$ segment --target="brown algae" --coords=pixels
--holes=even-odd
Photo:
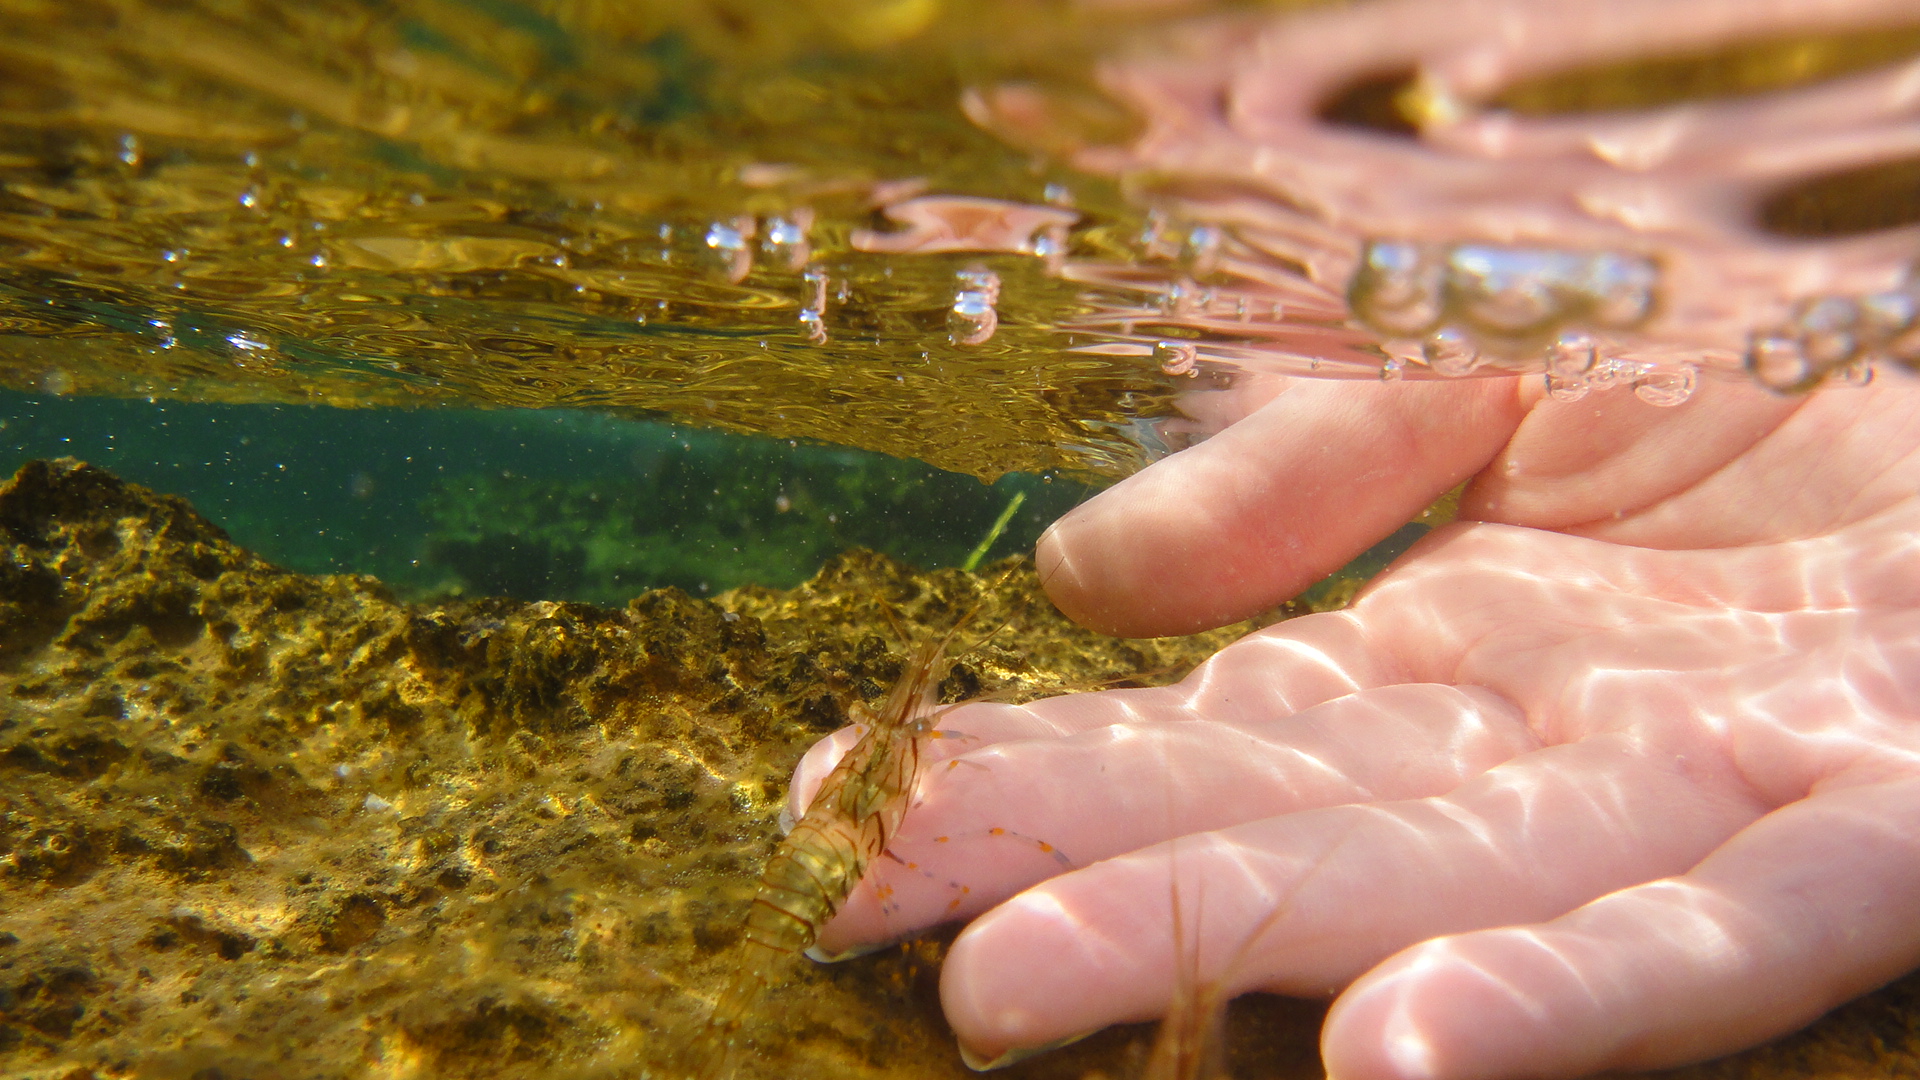
[[[1246,628],[1171,640],[1115,641],[1073,627],[1038,601],[1032,569],[923,573],[852,551],[791,592],[744,588],[709,601],[662,589],[617,608],[494,600],[403,606],[372,578],[289,574],[238,548],[188,506],[70,460],[29,464],[0,490],[0,1071],[35,1080],[220,1077],[578,1077],[663,1075],[727,978],[792,764],[811,741],[845,723],[852,702],[877,703],[902,670],[882,608],[924,635],[979,605],[979,625],[1012,624],[953,665],[939,692],[948,701],[985,692],[1029,696],[1150,672],[1178,673]],[[753,1045],[734,1070],[739,1077],[967,1077],[931,995],[945,940],[937,936],[834,966],[799,962],[743,1030]],[[1688,1071],[1703,1078],[1894,1074],[1920,1058],[1909,1030],[1920,982],[1911,978],[1842,1009],[1806,1034]],[[1253,995],[1229,1009],[1227,1059],[1239,1079],[1317,1076],[1318,1005]],[[1005,1069],[1015,1079],[1133,1076],[1143,1062],[1151,1029],[1136,1024]]]

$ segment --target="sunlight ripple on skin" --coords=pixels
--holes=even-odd
[[[881,865],[897,906],[883,912],[863,885],[823,936],[836,946],[898,937],[951,917],[981,916],[956,941],[942,977],[949,1017],[973,1060],[991,1060],[1163,1009],[1173,992],[1168,899],[1169,841],[1179,842],[1182,885],[1206,896],[1198,977],[1295,994],[1336,994],[1322,1048],[1339,1079],[1556,1076],[1693,1061],[1773,1037],[1920,964],[1920,495],[1920,384],[1897,377],[1789,401],[1764,428],[1745,424],[1763,389],[1711,381],[1684,407],[1656,411],[1626,394],[1555,404],[1517,384],[1508,444],[1487,458],[1462,503],[1488,519],[1516,494],[1530,517],[1584,497],[1580,473],[1536,473],[1534,448],[1589,445],[1587,472],[1643,477],[1626,513],[1569,532],[1471,520],[1439,529],[1399,559],[1345,611],[1279,623],[1224,650],[1179,685],[954,709],[941,725],[970,735],[935,748],[979,767],[930,769],[896,847],[940,878],[974,883],[967,905]],[[1182,535],[1178,501],[1218,497],[1211,441],[1177,455],[1071,513],[1042,545],[1046,562],[1071,553],[1049,586],[1070,614],[1143,633],[1186,619],[1187,577],[1230,573],[1251,596],[1290,567],[1239,560],[1243,534]],[[1365,446],[1380,415],[1319,412],[1284,390],[1264,407],[1270,496],[1303,526],[1325,511],[1289,488],[1369,494],[1302,478],[1295,460],[1325,461],[1324,445]],[[1668,443],[1658,429],[1694,430],[1735,417],[1744,436],[1712,443],[1720,463],[1672,478],[1633,459]],[[1073,859],[1068,868],[997,843],[930,845],[931,835],[983,836],[991,827],[1049,840]],[[1236,963],[1229,955],[1279,899],[1289,905]],[[810,753],[802,780],[832,758],[830,742]],[[1748,468],[1752,460],[1811,462],[1807,470]],[[1625,425],[1655,436],[1622,442],[1607,434]],[[1171,543],[1184,555],[1177,568],[1153,557]],[[1152,473],[1156,502],[1133,498]],[[1199,581],[1200,605],[1226,595]],[[1249,514],[1236,529],[1278,527]]]

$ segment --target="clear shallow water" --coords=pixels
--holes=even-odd
[[[37,457],[76,456],[158,490],[183,496],[242,543],[280,565],[306,573],[371,573],[406,596],[496,595],[618,604],[646,589],[672,584],[700,596],[750,583],[785,589],[811,576],[828,556],[849,546],[868,547],[924,567],[962,565],[1018,492],[1023,502],[983,558],[1029,549],[1043,526],[1089,492],[1082,483],[1022,473],[993,483],[872,452],[560,410],[366,409],[0,394],[0,470]]]

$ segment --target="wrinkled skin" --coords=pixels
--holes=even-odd
[[[1242,616],[1293,593],[1470,475],[1461,523],[1438,530],[1397,561],[1348,610],[1291,620],[1230,646],[1177,686],[1074,695],[1021,706],[968,705],[941,720],[969,737],[934,744],[957,761],[933,766],[888,860],[822,937],[829,952],[978,914],[953,946],[941,982],[946,1011],[970,1058],[985,1062],[1164,1010],[1173,992],[1172,878],[1199,920],[1198,970],[1237,989],[1336,996],[1322,1039],[1331,1076],[1361,1078],[1567,1076],[1704,1059],[1784,1033],[1920,964],[1920,386],[1886,373],[1874,386],[1783,399],[1739,382],[1709,382],[1683,407],[1657,410],[1620,391],[1568,403],[1540,399],[1535,379],[1412,384],[1293,383],[1225,432],[1122,483],[1060,521],[1038,551],[1056,603],[1085,624],[1127,635],[1176,633]],[[804,761],[795,791],[802,800],[844,739],[836,736]],[[1040,839],[1066,853],[1071,870],[1039,852]]]

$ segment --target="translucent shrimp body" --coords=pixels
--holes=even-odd
[[[766,864],[746,923],[737,971],[717,1001],[712,1014],[693,1046],[697,1080],[714,1080],[727,1075],[742,1025],[787,964],[814,944],[819,933],[862,878],[873,859],[886,850],[904,818],[921,769],[923,743],[930,735],[949,636],[914,649],[902,674],[878,711],[867,718],[867,730],[826,778],[806,811]]]

